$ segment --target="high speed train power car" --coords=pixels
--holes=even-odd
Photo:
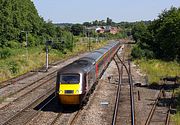
[[[56,90],[56,94],[61,104],[66,105],[66,104],[81,105],[87,95],[90,91],[93,85],[98,82],[99,79],[102,75],[105,70],[106,69],[116,53],[121,47],[121,43],[117,41],[114,41],[99,49],[94,51],[79,59],[64,67],[58,71],[57,75]]]

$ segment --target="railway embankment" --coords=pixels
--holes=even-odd
[[[53,79],[49,81],[47,80],[53,78],[53,72],[56,74],[55,70],[71,62],[77,58],[73,58],[54,66],[47,72],[39,72],[35,75],[16,81],[12,84],[0,89],[1,95],[4,95],[4,100],[2,100],[0,111],[0,125],[6,122],[9,123],[14,124],[25,123],[28,125],[51,124],[52,125],[60,124],[65,125],[69,124],[80,125],[78,124],[91,125],[102,124],[107,125],[111,124],[114,108],[116,93],[118,86],[118,73],[116,65],[114,61],[112,61],[102,77],[99,82],[94,91],[91,95],[87,104],[80,110],[75,107],[67,108],[63,108],[57,101],[57,99],[51,98],[53,94],[48,96],[48,91],[55,86]],[[134,87],[135,113],[135,121],[137,125],[144,125],[154,104],[159,93],[159,87],[148,87],[149,80],[145,76],[142,70],[138,65],[131,62],[131,71],[133,79]],[[121,92],[119,109],[120,113],[117,125],[124,124],[131,125],[130,116],[130,107],[128,98],[129,88],[128,84],[127,75],[123,69],[124,74],[122,80]],[[171,93],[172,91],[170,89],[166,91],[165,90],[166,98],[157,103],[158,111],[162,111],[160,114],[156,114],[152,121],[159,120],[163,115],[167,113],[169,107],[168,103],[163,102],[170,102]],[[176,120],[179,116],[170,117],[170,124],[175,124]],[[15,116],[17,113],[21,114],[22,110],[24,115]],[[32,85],[31,84],[39,79],[42,79]],[[178,104],[173,109],[178,109]],[[43,77],[48,75],[48,79]],[[37,99],[42,96],[41,100]],[[165,118],[162,119],[163,123]],[[24,86],[24,89],[20,88]],[[12,121],[9,119],[13,118]],[[127,61],[125,64],[127,65]],[[44,82],[44,84],[40,84]]]

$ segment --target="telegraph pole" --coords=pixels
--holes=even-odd
[[[21,31],[21,32],[26,34],[26,57],[28,61],[28,33],[32,31],[23,31],[25,30]]]
[[[49,63],[48,56],[48,51],[49,53],[48,45],[51,45],[52,43],[52,41],[48,40],[50,41],[46,41],[46,72],[48,72],[48,67],[49,69],[48,65]]]

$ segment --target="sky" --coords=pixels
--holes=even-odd
[[[171,8],[171,6],[178,7],[180,7],[180,0],[33,0],[35,6],[38,11],[39,15],[45,19],[45,21],[50,20],[55,23],[77,23],[90,22],[96,20],[104,20],[108,17],[114,21],[115,22],[120,22],[124,21],[131,22],[144,20],[153,20],[158,17],[158,16],[163,10],[167,9],[167,10]]]

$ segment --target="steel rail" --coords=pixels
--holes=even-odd
[[[172,109],[173,100],[175,96],[175,88],[174,86],[173,91],[171,97],[171,102],[170,103],[168,112],[166,118],[165,125],[169,125],[170,119],[170,113]],[[175,85],[175,84],[174,83],[174,85]]]
[[[132,79],[131,74],[130,65],[130,61],[128,62],[129,66],[129,71],[127,67],[120,58],[116,53],[116,55],[117,57],[121,63],[125,68],[128,75],[128,80],[130,88],[130,96],[131,110],[131,125],[135,125],[135,111],[134,102],[133,87]]]
[[[80,110],[76,112],[75,116],[73,118],[70,122],[70,125],[76,124],[75,123],[79,115],[83,109],[80,109]]]
[[[118,79],[119,83],[118,81],[118,87],[117,91],[116,96],[115,106],[113,114],[112,125],[115,125],[116,123],[117,114],[119,105],[120,94],[121,88],[122,76],[122,72],[121,74],[120,69],[118,63],[115,58],[113,59],[116,64],[117,68],[118,68],[119,80]]]
[[[25,96],[36,89],[41,86],[45,83],[50,81],[51,80],[55,78],[55,76],[53,76],[48,79],[44,81],[41,82],[43,83],[41,83],[37,86],[31,89],[23,94],[19,97],[13,100],[12,102],[14,102],[21,98]],[[11,97],[16,94],[19,93],[19,92],[24,90],[28,88],[29,87],[30,87],[36,83],[41,80],[44,80],[42,79],[46,77],[43,77],[43,78],[37,81],[36,81],[25,87],[24,87],[21,89],[15,92],[10,94],[9,96],[5,97],[6,98]],[[12,103],[8,103],[8,104],[4,106],[1,108],[0,107],[1,110],[10,105]]]
[[[40,71],[44,69],[46,67],[44,66],[41,67],[35,70],[31,70],[31,71],[21,75],[7,80],[0,82],[0,89],[1,89],[9,85],[13,84],[18,81],[25,79],[28,77],[35,75]],[[59,61],[49,64],[49,68],[51,68],[51,66],[55,66],[65,62],[66,60],[65,59],[60,61]],[[70,56],[68,59],[72,58],[73,57],[75,56]],[[4,83],[8,83],[8,84],[7,84]],[[2,84],[6,84],[5,85],[4,85]],[[7,82],[11,82],[9,83]]]
[[[152,108],[145,123],[145,125],[149,125],[151,120],[153,116],[158,102],[160,97],[161,97],[162,91],[163,88],[161,88],[158,94],[158,96],[155,101],[155,103],[154,103]]]
[[[36,72],[35,72],[31,74],[30,73],[29,71],[28,73],[26,73],[20,76],[15,77],[5,81],[0,82],[0,89],[4,88],[9,85],[13,84],[18,81],[22,80],[35,75],[38,73]],[[7,84],[6,85],[6,83],[7,83]],[[4,84],[4,85],[3,86],[3,84]]]
[[[33,102],[27,106],[22,109],[11,117],[4,122],[3,125],[7,125],[14,120],[24,112],[26,112],[26,110],[30,109],[28,108],[33,108],[37,106],[39,102],[40,103],[43,99],[44,100],[49,96],[54,93],[55,88],[53,87],[54,88],[50,88],[47,93],[41,96]],[[39,109],[41,110],[49,103],[57,96],[55,96],[49,100],[46,104],[42,106],[43,107]],[[28,119],[27,121],[29,121],[29,116]],[[38,109],[37,113],[39,111]],[[34,115],[33,116],[34,118]]]
[[[8,95],[7,97],[14,95],[14,94],[19,92],[25,89],[30,86],[31,86],[36,83],[40,81],[41,80],[42,80],[48,76],[49,76],[55,73],[56,72],[57,72],[57,70],[52,72],[48,74],[47,75],[40,78],[41,79],[36,80],[29,84],[30,85],[25,86],[17,91]],[[3,86],[3,88],[4,88],[4,87]]]
[[[131,124],[134,125],[135,125],[135,109],[134,96],[133,91],[134,93],[133,87],[133,83],[132,79],[131,70],[130,60],[128,60],[129,69],[129,73],[130,77],[129,75],[130,79],[129,77],[130,81],[130,96],[131,110]]]
[[[53,122],[50,123],[50,125],[54,125],[58,119],[62,114],[63,113],[58,113],[58,115],[56,117],[53,121]]]

